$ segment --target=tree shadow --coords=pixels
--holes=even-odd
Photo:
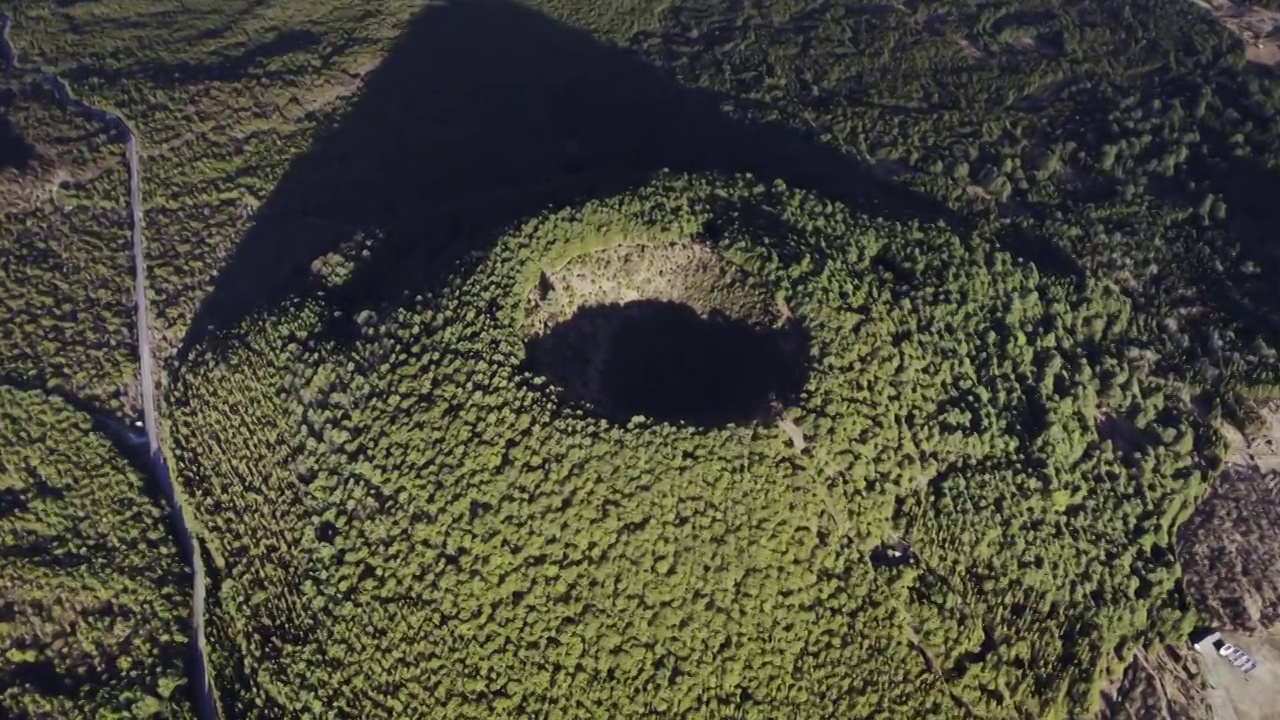
[[[997,238],[1000,248],[1015,258],[1032,264],[1040,271],[1061,279],[1070,281],[1077,290],[1084,290],[1087,273],[1069,249],[1064,247],[1052,238],[1024,227],[1012,226],[998,233]]]
[[[36,148],[23,135],[14,123],[7,117],[16,101],[17,93],[11,88],[0,88],[0,170],[10,168],[22,171],[27,169],[36,155]]]
[[[668,301],[642,300],[625,303],[589,306],[527,343],[528,368],[562,388],[565,399],[584,406],[591,412],[623,425],[636,416],[697,427],[710,427],[768,421],[777,407],[795,404],[807,377],[807,339],[798,324],[776,329],[713,313],[704,317],[687,305]]]
[[[1238,263],[1219,272],[1203,272],[1201,280],[1210,295],[1214,295],[1229,314],[1234,315],[1249,330],[1265,338],[1272,347],[1280,345],[1280,294],[1275,287],[1275,278],[1280,277],[1280,240],[1276,239],[1280,221],[1280,210],[1275,199],[1280,196],[1280,175],[1253,158],[1233,158],[1220,182],[1229,212],[1228,228],[1239,247]]]
[[[748,123],[729,118],[722,110],[725,95],[685,87],[632,52],[600,43],[590,35],[507,0],[456,0],[424,8],[367,81],[352,108],[293,162],[197,311],[180,357],[211,330],[232,328],[246,317],[300,291],[319,291],[311,269],[313,262],[347,243],[361,231],[376,230],[378,240],[342,286],[329,292],[329,300],[345,311],[380,306],[429,290],[449,261],[489,248],[510,225],[548,208],[622,192],[642,184],[660,170],[749,172],[766,181],[774,178],[843,201],[874,215],[918,220],[956,219],[942,204],[879,179],[853,159],[786,126]]]

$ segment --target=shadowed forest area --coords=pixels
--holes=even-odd
[[[229,328],[246,315],[306,287],[312,262],[370,228],[384,234],[341,290],[339,301],[353,311],[430,289],[429,275],[468,251],[485,251],[509,225],[549,207],[619,193],[643,183],[659,170],[747,172],[840,199],[870,214],[926,221],[949,214],[940,203],[885,183],[853,159],[782,124],[747,124],[727,118],[719,108],[724,98],[714,92],[688,89],[629,51],[601,44],[588,34],[506,0],[483,0],[433,5],[423,10],[389,55],[366,80],[355,105],[294,162],[225,267],[197,315],[184,346],[188,348],[210,327]]]
[[[1220,179],[1227,205],[1232,209],[1227,224],[1244,262],[1225,273],[1218,263],[1211,267],[1205,282],[1210,295],[1221,298],[1228,311],[1240,317],[1250,331],[1264,338],[1273,347],[1280,346],[1280,292],[1275,285],[1280,273],[1280,188],[1280,169],[1269,167],[1255,158],[1235,158],[1227,167]]]

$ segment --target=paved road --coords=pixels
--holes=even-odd
[[[81,115],[106,124],[124,140],[129,174],[129,203],[132,247],[135,272],[135,307],[141,387],[143,398],[143,420],[153,476],[165,495],[181,553],[194,572],[191,611],[192,675],[197,716],[202,720],[218,720],[216,696],[208,670],[204,620],[205,610],[205,573],[198,541],[190,531],[162,450],[155,399],[156,394],[146,289],[145,260],[139,143],[136,133],[122,116],[112,111],[90,105],[74,97],[63,80],[47,70],[39,68],[24,68],[19,64],[17,52],[10,40],[11,18],[0,10],[0,66],[6,74],[28,72],[39,76],[51,87],[60,103]]]

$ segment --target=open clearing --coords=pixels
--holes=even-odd
[[[1195,672],[1195,651],[1188,646],[1168,647],[1154,654],[1138,649],[1120,681],[1103,692],[1104,708],[1098,720],[1151,720],[1208,719],[1212,716],[1203,686]]]
[[[1227,661],[1214,655],[1201,655],[1200,661],[1213,720],[1280,720],[1280,650],[1280,628],[1252,634],[1225,631],[1222,636],[1248,653],[1258,662],[1258,667],[1251,673],[1246,675],[1232,668]]]
[[[1227,466],[1216,486],[1181,532],[1179,552],[1184,565],[1187,586],[1206,622],[1225,628],[1259,632],[1280,626],[1280,529],[1280,409],[1280,403],[1273,402],[1260,405],[1256,418],[1245,433],[1227,427],[1230,445]]]

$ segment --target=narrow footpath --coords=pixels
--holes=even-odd
[[[161,446],[155,398],[156,394],[149,326],[149,312],[147,303],[139,143],[136,133],[124,118],[116,112],[90,105],[74,97],[64,81],[46,69],[20,66],[17,52],[11,41],[12,18],[0,9],[0,67],[6,75],[32,74],[49,85],[59,103],[82,116],[105,124],[124,141],[129,174],[128,204],[135,275],[134,289],[137,339],[143,401],[142,413],[152,475],[165,496],[181,554],[193,571],[193,583],[190,621],[192,655],[189,665],[193,699],[198,720],[219,720],[216,695],[208,668],[205,634],[205,572],[198,540],[191,532],[174,482],[170,474]]]

